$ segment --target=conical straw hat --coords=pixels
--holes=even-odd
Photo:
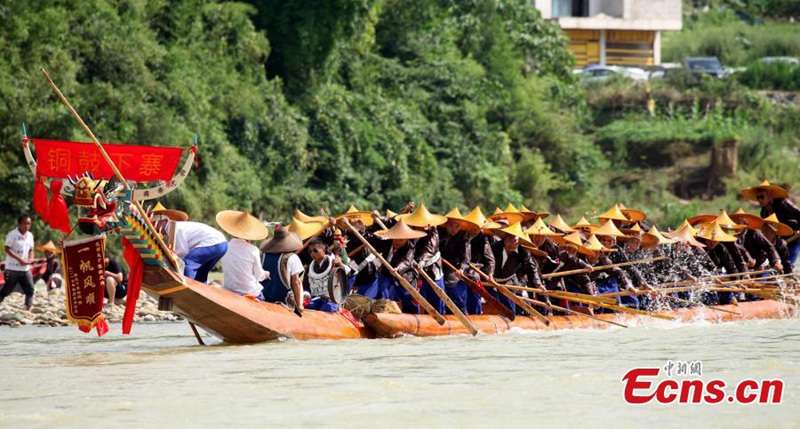
[[[630,221],[635,222],[640,222],[646,220],[647,218],[646,214],[642,210],[632,209],[626,208],[622,203],[618,204],[620,210]]]
[[[445,216],[434,214],[428,211],[424,204],[420,204],[414,212],[410,214],[403,214],[396,217],[399,220],[403,220],[408,226],[421,227],[427,227],[438,226],[446,223],[447,219]]]
[[[605,224],[598,228],[595,228],[593,231],[595,235],[599,235],[617,237],[625,237],[625,234],[620,231],[614,224],[612,220],[607,220]]]
[[[180,221],[185,221],[189,218],[188,214],[184,212],[179,210],[169,209],[165,208],[159,201],[153,209],[152,214],[166,217],[171,220]]]
[[[473,223],[477,225],[481,228],[490,229],[494,229],[502,227],[499,223],[493,222],[488,220],[484,215],[481,210],[479,206],[474,207],[465,217],[466,220]]]
[[[794,232],[791,227],[779,221],[775,213],[774,213],[767,217],[763,219],[763,223],[769,225],[774,226],[776,233],[780,236],[786,236],[793,235]]]
[[[578,248],[579,252],[587,255],[591,255],[597,252],[613,252],[617,249],[611,249],[607,248],[602,245],[593,233],[586,242]]]
[[[748,199],[753,201],[757,201],[757,195],[760,190],[767,191],[772,198],[784,198],[788,197],[788,191],[780,186],[770,184],[768,180],[764,180],[762,183],[757,186],[746,188],[741,191],[741,195]]]
[[[704,228],[697,235],[697,237],[712,241],[721,242],[732,242],[736,241],[736,237],[732,235],[725,232],[715,220],[714,222]]]
[[[425,232],[412,229],[401,219],[389,230],[378,231],[374,234],[386,240],[393,239],[414,239],[426,236]]]
[[[741,225],[745,225],[749,229],[760,229],[764,221],[758,216],[746,213],[741,207],[734,213],[730,214],[730,218],[735,222]]]
[[[297,233],[289,231],[287,228],[276,228],[272,237],[261,245],[261,251],[264,253],[274,254],[283,253],[295,252],[303,248],[303,244],[301,239]]]
[[[48,251],[54,253],[60,253],[62,252],[60,248],[56,247],[52,240],[51,240],[42,246],[36,247],[35,250],[38,251],[43,252]]]
[[[540,257],[549,255],[547,253],[541,250],[533,244],[529,245],[523,242],[520,242],[520,246],[529,252],[531,255]]]
[[[716,223],[723,229],[738,230],[736,231],[746,229],[746,225],[741,225],[732,220],[724,209],[722,209],[719,215],[715,219]]]
[[[659,245],[663,245],[675,243],[677,241],[674,239],[669,239],[660,232],[654,224],[647,233],[642,236],[642,245],[647,248]]]
[[[599,215],[595,217],[603,221],[603,219],[608,220],[616,220],[628,222],[628,218],[621,212],[618,205],[615,205],[604,213]]]
[[[493,230],[493,232],[502,236],[508,235],[513,236],[518,238],[520,242],[526,244],[526,245],[535,247],[535,245],[530,241],[529,237],[525,234],[519,221],[509,226],[501,229],[497,229]]]
[[[692,246],[701,248],[706,247],[705,244],[701,243],[694,238],[696,234],[696,230],[687,223],[675,231],[666,235],[671,238],[677,240],[677,242],[688,244]]]
[[[513,204],[509,203],[505,209],[505,212],[510,213],[518,213],[523,216],[522,222],[526,222],[537,218],[538,216],[536,213],[526,209],[525,212],[516,208]]]
[[[556,242],[562,245],[566,245],[570,244],[574,246],[579,249],[583,244],[580,232],[574,231],[568,235],[560,237],[555,238]]]
[[[502,211],[498,208],[496,208],[494,213],[488,217],[489,220],[501,223],[505,221],[509,225],[519,222],[524,221],[524,217],[518,210],[514,209],[516,211]],[[514,207],[509,204],[509,206]]]
[[[465,217],[461,214],[459,209],[456,207],[446,214],[445,217],[449,220],[454,220],[459,221],[460,228],[480,229],[481,225]]]
[[[527,208],[526,206],[522,205],[521,204],[519,211],[524,215],[526,215],[530,213],[533,214],[538,218],[542,219],[546,218],[550,216],[550,213],[546,212],[536,212]]]
[[[689,223],[689,224],[693,226],[697,225],[708,224],[714,221],[718,217],[710,214],[703,214],[701,215],[694,216],[685,221]]]
[[[570,233],[576,231],[566,223],[563,219],[559,213],[550,223],[549,225],[554,228],[565,233]]]
[[[573,224],[572,228],[577,229],[587,229],[591,231],[592,230],[598,227],[598,225],[594,225],[588,222],[586,218],[582,216],[578,222],[574,225]]]
[[[302,212],[297,208],[293,217],[300,221],[305,223],[312,222],[316,222],[327,223],[328,219],[324,216],[310,216]]]
[[[259,220],[246,212],[231,210],[225,210],[220,212],[216,216],[216,222],[222,229],[232,236],[246,240],[255,241],[265,239],[269,233],[267,227]]]
[[[324,229],[325,225],[321,222],[316,221],[308,222],[303,222],[298,219],[293,217],[291,222],[288,227],[289,231],[297,233],[300,238],[304,241],[316,235]]]
[[[542,219],[543,218],[538,218],[532,226],[525,231],[525,234],[529,235],[548,236],[559,236],[562,235],[553,231],[549,228],[547,226]]]
[[[366,226],[370,226],[375,222],[370,212],[366,211],[360,211],[356,209],[352,204],[346,212],[334,218],[337,222],[346,217],[350,221],[360,221]]]
[[[389,218],[394,218],[399,214],[391,210],[387,209],[386,212],[386,217]]]
[[[683,219],[685,220],[675,229],[677,230],[682,228],[686,228],[691,234],[693,237],[698,232],[690,223],[687,219]]]

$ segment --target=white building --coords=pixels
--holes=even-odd
[[[533,0],[534,6],[539,9],[545,19],[555,20],[570,38],[569,50],[575,55],[578,68],[590,63],[606,65],[635,65],[639,66],[656,65],[661,63],[661,31],[682,30],[681,0]]]

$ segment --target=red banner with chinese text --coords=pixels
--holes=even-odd
[[[65,288],[67,300],[67,314],[70,321],[77,323],[82,332],[90,332],[96,325],[98,336],[102,336],[109,330],[102,314],[105,286],[105,264],[104,260],[105,242],[105,236],[97,236],[64,243],[62,256],[64,271]]]
[[[35,145],[37,164],[37,176],[60,178],[72,177],[80,175],[87,171],[93,172],[95,178],[109,179],[115,174],[94,143],[73,142],[38,139],[30,139]],[[184,150],[179,148],[127,145],[121,144],[104,144],[102,145],[125,179],[137,182],[147,182],[161,180],[168,181],[172,179]]]

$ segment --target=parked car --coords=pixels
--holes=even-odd
[[[637,81],[644,81],[648,80],[648,73],[642,69],[637,68],[613,66],[607,66],[593,65],[585,68],[581,74],[581,80],[586,83],[593,82],[600,82],[608,80],[615,76],[622,76]]]
[[[759,61],[763,63],[784,63],[794,65],[800,64],[800,60],[798,58],[785,56],[779,56],[775,57],[762,57]]]
[[[721,78],[725,76],[725,70],[717,57],[696,57],[694,58],[686,58],[685,63],[686,68],[694,75],[697,76],[705,74],[717,78]]]

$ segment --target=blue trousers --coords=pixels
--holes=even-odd
[[[185,266],[184,275],[199,282],[206,283],[208,278],[209,271],[214,267],[227,251],[227,242],[223,242],[212,246],[199,247],[191,250],[184,259]]]
[[[441,314],[445,313],[446,308],[445,304],[433,290],[431,285],[427,281],[423,281],[420,290],[421,295]],[[444,278],[437,279],[433,281],[440,289],[445,290],[444,282]]]
[[[390,299],[397,302],[400,306],[403,313],[414,314],[420,314],[420,309],[419,304],[415,303],[410,293],[404,288],[395,282],[393,278],[389,277],[388,278],[391,297]],[[412,287],[417,286],[412,284]]]
[[[480,294],[467,287],[467,314],[476,315],[482,314],[482,298]]]
[[[798,255],[800,252],[800,240],[796,240],[788,244],[788,258],[793,267],[796,266],[796,262]]]
[[[325,298],[318,297],[311,300],[305,308],[311,310],[315,310],[322,311],[330,313],[334,313],[339,311],[338,305]]]
[[[516,313],[516,307],[515,303],[505,296],[500,293],[496,288],[490,288],[489,293],[493,296],[503,305],[508,308],[513,312]]]
[[[379,276],[374,278],[371,282],[364,284],[358,286],[357,293],[371,299],[390,299],[391,297],[390,293],[391,277],[386,278],[383,276]]]
[[[445,290],[448,296],[453,302],[463,313],[467,314],[468,312],[467,304],[468,300],[468,288],[465,282],[460,281],[455,285],[450,287],[446,287]],[[448,308],[448,314],[453,314],[449,310]]]

